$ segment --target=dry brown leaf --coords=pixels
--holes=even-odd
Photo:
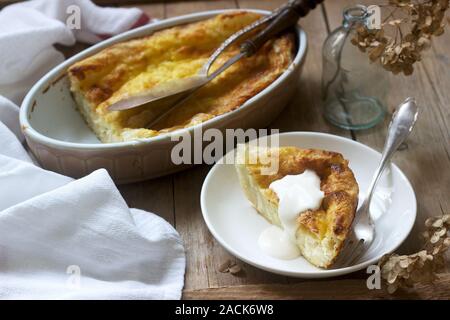
[[[450,238],[448,234],[450,231],[450,214],[446,214],[440,217],[426,219],[425,224],[427,231],[423,233],[426,242],[423,250],[413,254],[400,256],[395,253],[383,256],[379,263],[381,270],[381,277],[387,282],[387,289],[389,293],[393,293],[399,288],[406,287],[410,287],[419,282],[426,283],[431,283],[437,279],[437,273],[445,267],[445,254],[450,246]]]
[[[368,52],[368,56],[371,62],[380,62],[383,68],[395,74],[402,73],[406,75],[412,74],[414,70],[413,65],[422,59],[422,52],[430,47],[432,37],[444,34],[444,17],[450,22],[450,18],[444,16],[450,5],[450,0],[389,0],[389,5],[392,9],[397,8],[399,12],[403,12],[403,18],[398,18],[392,14],[389,19],[383,23],[381,30],[369,30],[363,26],[358,27],[354,36],[351,40],[351,43],[356,46],[363,52]],[[393,34],[389,35],[388,29],[393,29]],[[379,43],[385,44],[380,50]],[[366,49],[375,47],[375,49],[366,50]]]

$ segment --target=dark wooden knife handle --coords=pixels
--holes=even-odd
[[[300,17],[306,16],[310,11],[324,0],[295,0],[293,1],[289,1],[287,5],[281,9],[279,13],[270,24],[254,37],[245,41],[241,45],[240,50],[248,56],[250,56],[257,52],[258,50],[266,41],[275,36],[282,31],[296,24]]]

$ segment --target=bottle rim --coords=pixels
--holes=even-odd
[[[358,5],[353,5],[344,9],[343,14],[344,17],[344,21],[348,23],[353,22],[362,22],[364,21],[371,15],[367,7],[363,5],[357,4]]]

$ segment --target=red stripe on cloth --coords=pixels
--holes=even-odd
[[[149,23],[150,19],[150,18],[146,13],[142,13],[139,19],[135,22],[131,28],[132,29],[133,29],[146,24]]]
[[[145,13],[142,13],[141,15],[131,27],[129,30],[139,27],[146,24],[151,20],[149,16]],[[112,34],[97,34],[97,35],[101,40],[105,40],[115,35]]]

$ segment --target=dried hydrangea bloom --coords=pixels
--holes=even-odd
[[[391,11],[383,22],[380,30],[370,30],[363,27],[359,28],[352,41],[361,51],[367,52],[371,62],[379,61],[383,68],[395,74],[402,72],[406,75],[413,74],[413,64],[421,60],[423,51],[430,47],[430,42],[433,36],[439,36],[444,33],[445,19],[445,14],[450,5],[450,0],[430,0],[426,1],[414,0],[389,0],[387,4],[382,6]]]
[[[423,250],[411,255],[403,255],[391,254],[383,256],[379,263],[381,270],[381,277],[386,280],[388,293],[393,293],[399,288],[410,287],[414,284],[419,282],[424,283],[431,283],[437,279],[437,273],[445,268],[445,253],[450,246],[450,238],[449,234],[450,228],[450,214],[446,214],[440,217],[426,219],[425,225],[427,229],[422,236],[427,240]]]

